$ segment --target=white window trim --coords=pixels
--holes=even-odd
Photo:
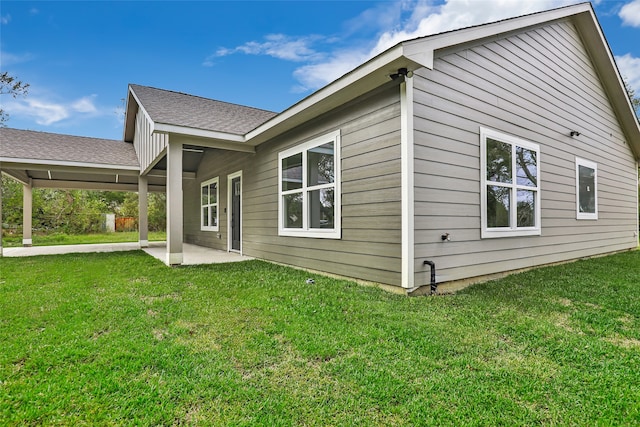
[[[219,216],[220,212],[219,205],[219,177],[216,177],[203,182],[202,182],[200,186],[200,192],[199,196],[200,200],[200,231],[219,231]],[[216,183],[216,203],[212,204],[202,205],[202,188],[210,185],[214,183]],[[217,207],[216,212],[216,226],[203,226],[203,208],[206,206],[212,206],[214,205]]]
[[[576,219],[589,220],[598,220],[598,174],[597,163],[584,159],[576,157],[575,160],[576,186]],[[580,202],[579,195],[579,166],[583,166],[589,168],[594,169],[595,173],[594,177],[595,209],[595,213],[590,213],[580,212],[579,203]]]
[[[281,152],[278,155],[278,232],[279,236],[336,239],[341,239],[341,179],[340,146],[341,136],[340,129],[336,131],[326,134]],[[283,220],[284,209],[283,202],[282,177],[282,159],[301,153],[303,154],[303,171],[306,171],[306,152],[310,149],[330,142],[334,142],[334,183],[332,184],[313,186],[314,189],[330,188],[334,188],[334,228],[325,230],[321,229],[309,229],[306,211],[303,220],[303,227],[299,229],[284,228]],[[308,194],[306,183],[307,178],[305,173],[303,173],[303,185],[302,189],[303,201],[303,206],[308,206],[307,200]]]
[[[481,238],[495,238],[524,236],[541,235],[541,175],[540,168],[541,162],[540,149],[539,145],[526,140],[491,129],[480,127],[481,167],[480,166],[481,181],[480,179],[481,187],[480,191],[481,195]],[[518,188],[527,189],[535,189],[536,193],[535,205],[536,227],[517,227],[517,211],[510,206],[510,222],[512,226],[508,228],[488,228],[487,223],[487,185],[491,182],[486,180],[486,142],[487,138],[493,139],[531,150],[537,152],[537,164],[538,170],[537,183],[536,187],[521,186],[516,184],[514,178],[512,184],[503,185],[511,188],[512,193],[511,197],[512,203],[517,203],[517,198],[515,193]],[[515,150],[512,150],[512,167],[516,166]]]

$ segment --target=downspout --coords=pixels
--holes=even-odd
[[[436,273],[436,267],[434,262],[429,260],[425,260],[423,265],[429,265],[430,267],[430,291],[431,295],[432,295],[436,294],[437,290]]]

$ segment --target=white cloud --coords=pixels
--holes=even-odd
[[[615,59],[618,66],[621,74],[624,79],[626,79],[630,87],[634,90],[636,94],[640,94],[640,58],[632,56],[632,55],[628,53],[622,56],[616,56]]]
[[[528,1],[524,2],[520,0],[490,0],[480,1],[458,0],[447,0],[444,4],[437,6],[430,6],[430,2],[424,1],[418,3],[404,28],[383,33],[380,37],[376,46],[371,53],[375,55],[400,42],[409,39],[485,23],[536,12],[575,3],[575,0],[548,0]]]
[[[33,59],[33,55],[29,53],[19,54],[14,54],[4,51],[0,51],[0,57],[3,68],[16,64],[21,63],[27,62]]]
[[[39,125],[48,126],[67,120],[82,119],[90,118],[110,114],[104,109],[98,108],[95,104],[96,95],[86,96],[70,102],[58,102],[52,101],[30,94],[28,98],[9,99],[3,103],[3,107],[10,116],[15,116],[33,120]]]
[[[124,106],[119,106],[114,108],[112,112],[116,115],[117,122],[119,126],[125,125],[124,124],[125,115],[126,111]]]
[[[622,20],[624,25],[627,25],[635,27],[640,27],[640,0],[634,0],[626,4],[620,9],[619,16]]]
[[[355,65],[371,58],[402,41],[414,38],[512,17],[536,12],[548,9],[574,4],[576,0],[540,0],[533,2],[524,2],[520,0],[487,0],[481,1],[459,0],[447,0],[444,4],[436,5],[434,1],[423,0],[402,3],[406,10],[410,11],[410,16],[395,29],[382,32],[373,47],[355,47],[349,52],[344,51],[330,57],[327,61],[309,66],[300,67],[294,74],[299,81],[309,89],[316,89],[344,74],[354,67],[354,63],[342,59],[349,58],[358,58]]]
[[[368,59],[366,53],[355,51],[344,51],[335,54],[325,61],[307,65],[297,68],[294,72],[294,76],[301,84],[294,90],[297,92],[303,92],[312,89],[319,88],[336,79]]]
[[[6,25],[7,24],[11,22],[11,15],[7,14],[8,15],[0,16],[0,24]]]
[[[19,116],[31,118],[39,125],[50,125],[66,119],[70,116],[68,108],[63,105],[44,101],[36,99],[27,99],[23,100],[19,100],[11,101],[5,104],[6,110],[11,116]]]
[[[313,44],[325,38],[315,35],[300,37],[293,37],[282,34],[271,34],[266,36],[262,42],[251,41],[234,48],[220,48],[212,55],[205,59],[204,66],[212,66],[215,58],[240,53],[251,55],[263,55],[294,62],[300,62],[316,60],[324,56],[311,47]]]
[[[295,87],[296,93],[319,88],[348,72],[360,64],[402,41],[414,38],[540,11],[576,3],[580,0],[539,0],[533,1],[511,0],[445,0],[443,4],[438,0],[400,0],[392,2],[381,2],[346,23],[343,36],[349,38],[357,36],[357,31],[374,28],[378,30],[378,36],[373,42],[367,41],[331,52],[327,50],[336,37],[331,39],[318,36],[292,37],[281,34],[269,35],[261,42],[252,41],[234,48],[221,48],[202,62],[206,66],[213,66],[216,58],[239,53],[254,55],[266,55],[289,61],[307,63],[294,70],[294,76],[300,84]],[[640,0],[634,0],[637,4]]]
[[[96,113],[98,110],[94,104],[94,100],[97,95],[93,95],[84,97],[79,99],[75,101],[71,104],[71,108],[75,111],[82,113]]]

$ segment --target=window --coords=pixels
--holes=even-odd
[[[576,157],[576,199],[577,219],[598,219],[597,202],[597,164],[593,162]]]
[[[201,183],[201,230],[206,231],[218,231],[218,214],[219,178],[217,177]]]
[[[341,235],[340,175],[340,131],[330,133],[290,149],[279,153],[279,235],[339,239]]]
[[[481,128],[481,214],[482,224],[481,237],[486,238],[535,235],[541,234],[540,219],[540,152],[539,145],[489,129]]]

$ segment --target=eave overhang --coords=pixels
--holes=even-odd
[[[116,173],[126,175],[138,175],[140,170],[138,166],[115,165],[83,162],[64,161],[52,160],[30,159],[23,159],[7,157],[0,157],[0,163],[3,169],[21,169],[44,170],[70,170],[87,173]]]

